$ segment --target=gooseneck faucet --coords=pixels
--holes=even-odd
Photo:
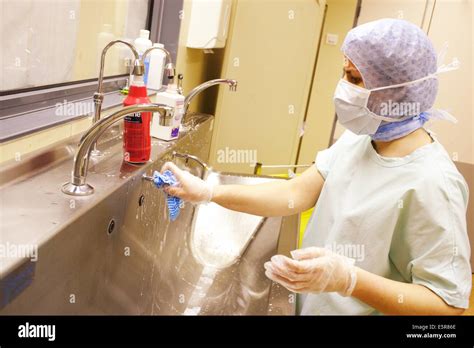
[[[105,60],[106,55],[109,48],[118,43],[123,44],[130,48],[135,58],[133,64],[131,68],[132,74],[139,76],[144,75],[144,66],[143,62],[140,58],[139,54],[135,47],[131,44],[125,41],[121,40],[115,40],[110,42],[106,45],[102,51],[100,65],[98,81],[98,86],[97,91],[93,94],[94,108],[94,114],[92,123],[94,124],[100,120],[101,116],[101,109],[104,97],[103,88],[103,83]],[[94,156],[102,156],[101,152],[97,150],[95,143],[93,149],[91,153]]]
[[[104,71],[105,59],[108,49],[112,46],[118,43],[121,43],[129,47],[133,54],[135,58],[133,66],[133,74],[138,75],[143,75],[144,71],[144,66],[142,61],[140,61],[140,57],[135,47],[131,44],[125,41],[121,40],[114,40],[107,44],[102,51],[101,58],[99,73],[98,82],[98,87],[96,91],[93,96],[94,104],[95,108],[94,113],[93,124],[100,120],[101,110],[102,103],[104,98],[103,89],[103,83]]]
[[[169,52],[169,51],[164,48],[155,46],[153,46],[145,51],[141,57],[142,61],[143,62],[144,62],[146,57],[151,51],[156,49],[160,50],[164,52],[166,56],[167,63],[165,66],[165,72],[168,79],[170,80],[174,79],[175,75],[175,68],[172,62],[172,58],[170,53]]]
[[[184,114],[185,116],[187,112],[190,104],[195,97],[200,93],[206,89],[212,86],[219,84],[225,84],[229,85],[229,90],[232,91],[236,91],[237,89],[237,81],[232,79],[215,79],[203,83],[199,85],[192,90],[190,92],[186,97],[184,101]]]
[[[213,169],[209,165],[198,157],[194,155],[188,154],[187,153],[185,154],[174,151],[172,153],[172,158],[176,158],[176,157],[185,159],[185,163],[187,164],[189,160],[192,160],[198,163],[204,169],[208,171],[210,171]]]
[[[194,155],[188,154],[184,154],[173,151],[172,154],[172,158],[182,158],[185,160],[185,164],[187,165],[190,159],[197,163],[202,167],[202,172],[201,170],[200,178],[204,180],[204,176],[206,172],[212,171],[212,167],[198,157]]]
[[[62,192],[69,195],[78,196],[85,196],[94,193],[94,188],[86,182],[90,154],[95,143],[103,132],[118,121],[123,119],[128,115],[140,112],[158,112],[161,117],[171,117],[174,109],[163,104],[157,104],[151,103],[149,104],[141,104],[125,107],[105,118],[101,119],[90,127],[82,137],[75,154],[73,168],[71,175],[71,182],[65,183],[62,187]]]

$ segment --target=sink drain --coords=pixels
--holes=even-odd
[[[112,218],[108,225],[107,232],[109,235],[114,231],[115,225],[115,220],[113,219]]]

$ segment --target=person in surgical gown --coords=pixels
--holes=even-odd
[[[165,189],[168,193],[194,203],[214,202],[230,209],[265,216],[285,216],[315,208],[305,232],[302,248],[291,253],[291,257],[276,254],[264,265],[266,274],[272,280],[299,294],[297,304],[298,314],[460,314],[468,307],[471,284],[470,251],[466,225],[466,212],[468,201],[468,186],[434,133],[423,127],[429,119],[454,120],[448,113],[433,108],[438,88],[438,74],[455,68],[457,64],[441,65],[430,41],[421,29],[404,20],[383,19],[357,26],[349,32],[341,48],[345,56],[344,77],[337,85],[334,96],[335,107],[339,122],[347,129],[331,147],[317,154],[314,166],[293,179],[250,186],[238,185],[211,185],[167,162],[162,170],[170,169],[176,176],[181,185]]]

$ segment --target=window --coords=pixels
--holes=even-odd
[[[66,122],[79,117],[84,117],[93,110],[92,96],[97,88],[97,80],[102,49],[110,41],[116,39],[132,42],[139,36],[140,29],[147,29],[151,31],[150,38],[153,42],[163,43],[175,61],[177,52],[180,23],[180,13],[184,0],[1,0],[0,24],[2,33],[1,39],[0,110],[0,143],[32,132]],[[108,92],[103,103],[103,110],[120,104],[123,98],[117,91],[127,84],[130,60],[133,56],[129,48],[124,45],[116,44],[107,51],[105,66],[104,92]],[[58,104],[61,108],[65,102],[74,104],[74,108],[67,108],[73,112],[57,114]]]
[[[2,67],[1,88],[2,92],[91,79],[97,77],[101,51],[108,42],[118,38],[131,41],[138,36],[139,30],[147,27],[147,16],[150,5],[149,0],[3,0],[1,17],[2,43]],[[126,61],[131,55],[128,47],[116,45],[107,53],[106,76],[126,74],[127,70]]]

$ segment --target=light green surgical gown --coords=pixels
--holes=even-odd
[[[373,147],[369,136],[358,136],[347,130],[333,146],[317,154],[315,165],[326,181],[305,232],[302,247],[318,246],[327,248],[355,259],[355,265],[367,271],[393,280],[424,285],[438,295],[448,304],[455,307],[467,308],[471,287],[470,249],[466,225],[466,212],[468,201],[468,186],[444,148],[431,133],[434,141],[401,158],[390,158],[379,156]],[[355,298],[341,296],[337,293],[298,294],[297,313],[305,315],[320,314],[376,314],[375,309]]]

